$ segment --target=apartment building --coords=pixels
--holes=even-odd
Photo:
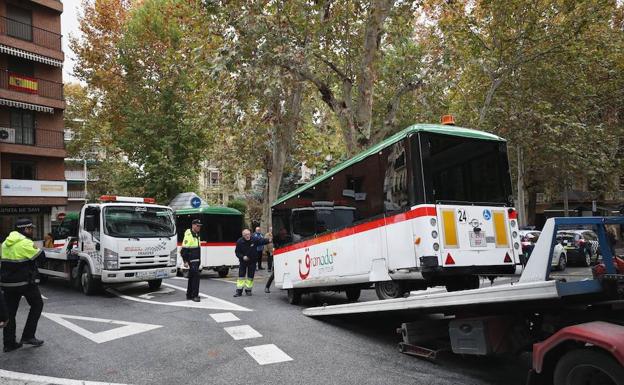
[[[64,172],[64,159],[66,155],[63,131],[63,111],[65,107],[62,79],[62,69],[64,58],[61,43],[61,15],[64,5],[58,0],[0,0],[0,240],[4,238],[13,227],[16,219],[20,217],[30,217],[36,225],[35,239],[42,239],[45,233],[50,231],[51,222],[58,213],[64,212],[67,201],[67,185]]]

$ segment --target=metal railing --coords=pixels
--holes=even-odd
[[[69,190],[67,191],[68,195],[68,199],[85,199],[85,192],[81,190]]]
[[[26,127],[9,127],[9,124],[0,124],[0,143],[18,144],[27,145],[45,148],[61,149],[65,149],[65,143],[63,139],[63,131],[30,128]]]
[[[0,88],[49,98],[59,100],[64,100],[63,85],[62,83],[47,80],[28,76],[8,71],[9,70],[0,69]]]
[[[84,181],[85,179],[85,175],[84,171],[80,170],[65,170],[65,179],[69,181]],[[95,181],[98,179],[94,176],[89,172],[87,172],[87,180],[90,181]]]
[[[0,17],[0,35],[5,35],[34,43],[36,45],[56,50],[61,51],[61,41],[62,35],[25,23],[6,17]]]

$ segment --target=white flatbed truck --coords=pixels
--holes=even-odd
[[[52,277],[62,278],[72,283],[75,288],[80,289],[88,296],[99,292],[101,284],[108,284],[147,281],[151,289],[159,289],[163,279],[176,276],[176,266],[177,252],[175,218],[170,207],[157,205],[153,199],[115,196],[102,196],[99,203],[87,204],[82,207],[77,222],[72,224],[72,230],[64,233],[62,239],[55,240],[55,248],[44,248],[45,256],[37,259],[40,274],[43,278]]]
[[[309,308],[302,311],[306,316],[317,317],[396,313],[410,319],[419,316],[427,316],[429,320],[403,323],[399,331],[404,339],[398,346],[401,352],[427,358],[435,358],[442,340],[454,353],[481,355],[532,352],[532,366],[526,384],[579,385],[583,384],[624,385],[624,261],[611,253],[605,230],[605,224],[624,224],[624,217],[585,217],[581,218],[552,218],[547,221],[541,236],[518,282],[457,292],[425,293],[413,294],[405,298]],[[594,271],[594,278],[571,282],[550,279],[552,252],[557,229],[561,226],[593,226],[598,233],[603,261]]]

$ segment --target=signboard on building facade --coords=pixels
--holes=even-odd
[[[8,179],[2,179],[0,182],[0,195],[4,196],[27,197],[67,197],[67,182],[63,181],[24,180]]]

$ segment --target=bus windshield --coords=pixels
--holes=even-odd
[[[104,209],[104,233],[113,237],[143,238],[170,237],[175,236],[176,230],[172,210],[164,208],[140,206],[111,206]]]
[[[511,186],[506,147],[506,143],[501,141],[492,141],[455,136],[426,133],[420,139],[425,193],[427,203],[449,202],[497,204],[510,204]]]

